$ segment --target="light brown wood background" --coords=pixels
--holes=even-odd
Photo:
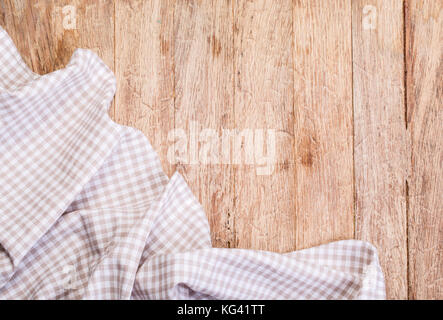
[[[45,73],[64,67],[76,47],[90,48],[96,52],[116,74],[118,90],[110,112],[115,121],[138,128],[146,134],[159,154],[166,172],[181,171],[206,210],[215,246],[263,249],[282,252],[309,247],[333,240],[353,238],[371,241],[378,249],[386,278],[388,299],[443,299],[443,0],[297,0],[237,0],[204,1],[164,0],[143,1],[65,0],[49,1],[1,0],[0,5],[0,23],[12,37],[25,60],[35,72]],[[172,164],[167,160],[168,133],[175,128],[190,130],[191,121],[198,121],[199,131],[209,127],[221,134],[223,129],[275,129],[277,145],[277,162],[272,175],[257,175],[255,165],[184,163]],[[75,29],[65,8],[68,4],[75,8]]]

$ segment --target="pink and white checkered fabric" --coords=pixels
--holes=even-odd
[[[356,240],[340,241],[309,249],[283,254],[249,250],[212,248],[208,223],[202,208],[178,172],[169,179],[163,172],[156,154],[142,133],[134,129],[116,124],[106,114],[116,88],[115,76],[92,51],[77,49],[65,68],[43,76],[33,73],[24,63],[7,33],[0,27],[0,299],[381,299],[385,298],[384,281],[375,249],[370,244]]]

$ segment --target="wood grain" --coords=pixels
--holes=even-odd
[[[1,1],[2,19],[7,31],[13,39],[19,51],[28,65],[36,72],[42,74],[51,72],[65,66],[76,48],[86,48],[94,51],[112,68],[114,60],[113,48],[114,42],[114,9],[113,4],[107,1],[87,1],[83,0],[69,1],[45,1],[41,0],[30,2],[16,0]],[[76,23],[74,29],[67,29],[62,25],[66,15],[62,10],[67,4],[75,8]]]
[[[294,123],[296,176],[295,181],[296,236],[297,250],[334,240],[352,238],[354,233],[353,144],[352,99],[351,9],[350,2],[338,1],[295,1],[293,15],[295,82],[295,119]]]
[[[294,206],[295,202],[294,167],[291,163],[293,156],[293,85],[292,34],[292,1],[236,1],[234,6],[235,90],[235,99],[234,106],[235,128],[239,131],[248,130],[255,135],[256,129],[264,129],[264,142],[254,138],[252,151],[248,151],[245,142],[241,150],[244,157],[242,163],[235,166],[235,218],[236,246],[243,248],[265,249],[275,251],[289,251],[295,249],[295,223]],[[275,166],[264,174],[258,170],[257,158],[248,163],[246,156],[255,153],[261,144],[268,145],[269,130],[275,130]]]
[[[231,166],[222,164],[220,139],[224,128],[231,129],[233,125],[233,90],[232,5],[231,1],[177,1],[174,13],[174,65],[176,98],[175,103],[175,129],[183,132],[187,138],[186,144],[187,154],[177,160],[178,171],[184,175],[192,190],[203,206],[210,222],[213,246],[228,247],[234,246],[233,205],[233,175]],[[209,150],[203,149],[209,146]]]
[[[406,13],[407,21],[406,27],[407,63],[407,102],[408,126],[411,142],[411,167],[409,183],[409,221],[408,225],[409,255],[409,299],[443,299],[443,203],[442,199],[443,189],[443,48],[443,3],[439,1],[407,1]]]
[[[167,174],[171,175],[175,167],[167,160],[168,132],[174,128],[174,54],[173,23],[174,1],[155,0],[157,1],[115,1],[115,8],[116,15],[115,22],[116,43],[115,48],[115,72],[117,80],[117,91],[115,99],[115,109],[113,117],[119,123],[135,127],[145,133],[153,147],[159,154],[163,168]]]
[[[82,0],[68,1],[64,0],[50,1],[40,0],[30,2],[19,0],[0,1],[0,20],[5,29],[9,33],[24,60],[33,71],[42,75],[64,67],[68,62],[76,48],[84,48],[94,50],[109,67],[113,69],[114,59],[114,7],[112,2],[102,0],[98,1]],[[71,30],[71,20],[66,20],[69,12],[63,12],[63,8],[68,5],[74,7],[76,20],[75,28]],[[68,22],[68,28],[64,28],[64,20]]]
[[[368,1],[352,1],[353,66],[354,140],[355,181],[356,187],[356,238],[369,241],[377,247],[386,278],[388,299],[407,299],[407,249],[406,226],[406,183],[408,167],[408,149],[405,119],[404,86],[403,1],[371,1],[368,9]]]

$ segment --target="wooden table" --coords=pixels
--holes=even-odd
[[[167,174],[179,169],[208,213],[214,246],[250,248],[285,252],[341,239],[356,238],[370,241],[376,245],[386,277],[388,297],[394,299],[443,299],[443,80],[443,2],[439,0],[341,0],[178,1],[168,0],[142,1],[67,0],[47,1],[2,0],[0,4],[0,23],[12,37],[24,59],[33,70],[42,74],[64,67],[76,47],[95,50],[115,73],[119,87],[109,113],[116,122],[136,127],[144,132],[158,152]],[[275,152],[271,166],[261,164],[260,149]],[[174,152],[174,138],[184,142],[184,153]],[[225,134],[240,142],[221,145]],[[275,136],[275,148],[263,146]]]

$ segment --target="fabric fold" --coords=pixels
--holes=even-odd
[[[91,51],[77,48],[66,67],[45,75],[35,74],[26,66],[5,30],[0,29],[0,299],[385,299],[384,283],[375,248],[366,242],[354,240],[339,241],[308,249],[284,254],[253,250],[212,248],[208,221],[203,209],[180,174],[176,173],[169,179],[163,172],[158,157],[147,139],[140,131],[114,123],[106,113],[117,88],[113,72]]]
[[[0,28],[0,64],[2,72],[0,96],[0,116],[2,120],[0,156],[0,244],[8,254],[8,259],[3,258],[1,264],[13,264],[6,269],[13,270],[31,248],[57,220],[108,156],[118,140],[120,127],[111,121],[107,115],[107,110],[115,92],[115,76],[93,52],[79,49],[75,51],[67,67],[43,76],[36,75],[25,66],[11,40],[4,30]],[[0,283],[10,277],[2,271]]]

